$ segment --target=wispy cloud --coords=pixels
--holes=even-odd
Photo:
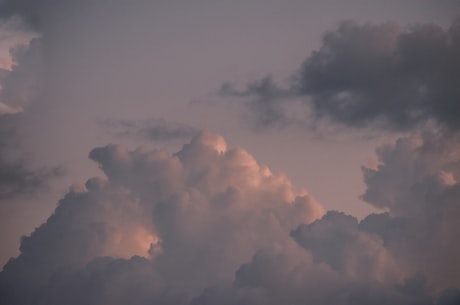
[[[134,121],[135,120],[111,119],[107,119],[99,122],[99,124],[106,129],[108,133],[112,134],[119,137],[128,137],[161,142],[174,141],[178,140],[182,141],[190,139],[199,133],[199,129],[190,125],[182,123],[170,122],[163,119],[153,119]]]

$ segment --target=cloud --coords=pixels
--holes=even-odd
[[[1,136],[0,145],[0,201],[4,202],[7,200],[25,195],[31,195],[44,187],[50,179],[61,176],[64,169],[60,166],[50,168],[42,167],[33,169],[21,148],[18,128],[23,122],[24,118],[22,114],[30,104],[35,104],[40,101],[40,93],[42,89],[42,80],[40,76],[43,71],[42,42],[40,38],[34,38],[25,44],[21,43],[12,46],[10,53],[12,64],[11,69],[0,69],[0,132]]]
[[[400,131],[405,131],[432,121],[447,129],[457,131],[460,127],[457,117],[460,111],[458,82],[460,78],[460,19],[455,19],[449,28],[444,29],[434,24],[425,24],[404,27],[395,23],[386,23],[378,25],[360,24],[352,21],[342,22],[337,29],[324,35],[322,46],[311,54],[294,74],[288,86],[284,88],[265,80],[255,82],[266,86],[248,85],[246,90],[239,92],[228,90],[229,85],[225,85],[226,90],[221,90],[221,94],[226,95],[250,97],[249,107],[257,118],[256,124],[264,121],[268,125],[286,121],[286,108],[290,108],[292,97],[302,98],[305,107],[311,110],[312,117],[303,117],[306,119],[325,118],[338,123],[354,127],[375,127]],[[264,120],[265,112],[271,113],[269,121]],[[279,105],[285,104],[284,108]]]
[[[351,216],[335,211],[329,211],[320,219],[308,224],[302,224],[290,232],[295,243],[287,243],[280,247],[275,246],[259,250],[249,263],[244,264],[237,270],[235,281],[230,285],[217,285],[206,290],[192,304],[301,304],[317,303],[326,304],[455,304],[459,299],[458,289],[460,274],[456,261],[460,251],[455,241],[459,233],[458,216],[458,183],[445,178],[435,179],[439,184],[434,188],[420,188],[410,184],[400,187],[397,181],[385,191],[420,193],[420,190],[434,191],[437,195],[426,196],[424,203],[413,197],[412,205],[420,205],[416,213],[409,211],[403,214],[393,215],[389,213],[371,214],[361,221]],[[386,168],[385,173],[392,169],[394,176],[407,170],[398,166],[401,154],[396,148],[386,153],[387,158],[380,168]],[[444,160],[446,149],[431,150],[431,162]],[[418,154],[412,151],[412,158],[404,155],[405,162],[425,167]],[[424,171],[416,171],[418,177],[430,185],[434,184]],[[401,138],[390,146],[412,139]],[[373,183],[368,182],[368,188],[379,187]],[[433,140],[433,135],[425,136],[429,140]],[[392,175],[385,182],[392,182]],[[408,204],[401,200],[400,205]]]
[[[0,3],[0,18],[17,18],[21,19],[26,26],[34,30],[39,30],[43,24],[43,20],[45,8],[57,3],[59,1],[47,0],[2,0]]]
[[[451,304],[457,300],[460,280],[456,261],[460,251],[455,240],[459,233],[458,218],[458,156],[454,139],[448,139],[442,134],[430,134],[401,138],[378,149],[379,163],[378,167],[364,169],[368,193],[382,184],[386,194],[395,201],[383,201],[389,212],[370,215],[360,221],[351,216],[335,211],[324,213],[320,205],[304,190],[295,188],[286,176],[272,173],[242,148],[228,148],[222,136],[203,131],[174,154],[144,147],[130,150],[121,145],[113,144],[93,149],[89,155],[102,169],[106,178],[90,178],[83,187],[74,186],[59,203],[52,216],[21,243],[21,254],[7,263],[0,275],[0,298],[9,304],[28,304],[33,301],[49,304],[124,304],[128,301],[137,304],[294,304],[314,303],[333,304]],[[412,179],[403,185],[393,178],[410,171]],[[454,164],[448,174],[445,168],[447,164]],[[365,198],[371,202],[376,198],[370,195]],[[368,180],[370,175],[383,177]],[[419,194],[411,198],[410,192]]]
[[[411,278],[400,283],[386,284],[376,281],[371,281],[357,278],[353,279],[344,274],[333,269],[326,264],[319,264],[315,263],[310,251],[303,249],[294,243],[290,243],[282,248],[273,247],[259,251],[250,262],[241,266],[236,273],[236,279],[232,285],[220,285],[205,290],[203,294],[196,298],[191,304],[321,304],[434,304],[434,299],[427,294],[423,281],[418,278]]]
[[[16,128],[20,121],[19,114],[15,115],[6,115],[0,116],[0,203],[3,204],[12,199],[27,196],[33,195],[42,190],[46,187],[49,180],[64,175],[64,168],[59,166],[52,168],[43,167],[35,168],[31,165],[27,157],[21,155],[24,154],[19,147]]]
[[[404,278],[399,266],[394,261],[392,256],[385,247],[383,240],[379,236],[367,234],[358,229],[358,221],[353,217],[338,212],[330,211],[321,220],[308,225],[302,225],[291,233],[292,237],[304,248],[311,250],[315,262],[320,263],[325,262],[335,270],[343,274],[352,279],[359,280],[376,281],[384,283],[392,283],[397,282]]]
[[[21,160],[6,160],[0,155],[0,202],[9,199],[20,196],[28,195],[32,195],[36,192],[42,189],[51,178],[60,177],[63,173],[63,169],[59,167],[51,169],[44,168],[34,169],[29,168],[25,161]]]
[[[19,239],[21,235],[31,230],[42,222],[49,207],[42,205],[44,198],[52,196],[52,188],[57,179],[65,176],[66,170],[60,161],[53,160],[47,164],[39,163],[36,151],[37,147],[33,142],[39,137],[28,135],[28,129],[34,130],[42,130],[35,124],[37,111],[46,100],[43,96],[45,78],[44,59],[42,51],[43,42],[41,38],[35,38],[30,34],[14,28],[16,23],[11,24],[7,22],[0,25],[2,34],[1,41],[3,47],[0,51],[0,58],[3,66],[0,70],[0,208],[2,231],[0,238],[3,248],[0,252],[0,264],[4,264],[8,258],[18,253]],[[52,142],[45,141],[47,147]]]
[[[381,146],[377,151],[379,159],[379,165],[375,168],[363,168],[364,177],[367,189],[362,198],[377,207],[388,210],[395,218],[380,216],[375,216],[363,221],[366,226],[383,237],[387,246],[397,259],[401,261],[401,265],[407,266],[412,272],[418,272],[426,276],[430,285],[439,288],[446,288],[450,285],[460,286],[460,270],[455,262],[456,258],[460,253],[460,248],[455,241],[460,231],[460,227],[457,220],[460,215],[459,195],[460,159],[458,144],[458,135],[447,135],[443,133],[426,133],[401,138],[392,143]]]
[[[199,133],[199,129],[186,124],[166,121],[162,119],[153,119],[141,121],[119,120],[108,119],[99,123],[109,132],[119,137],[132,137],[147,140],[163,142],[170,141],[179,140],[183,141],[188,140]]]
[[[14,114],[19,113],[23,111],[23,108],[19,106],[11,106],[7,104],[3,103],[0,102],[0,117],[1,115],[10,114]]]
[[[290,122],[282,101],[292,95],[287,90],[281,89],[269,75],[261,80],[250,83],[247,86],[244,90],[237,90],[232,83],[224,83],[218,92],[221,96],[237,98],[245,100],[245,104],[252,112],[256,121],[255,125],[261,127],[269,127],[275,125],[281,127],[285,126]]]
[[[22,112],[27,105],[35,103],[41,99],[41,95],[44,88],[43,80],[44,68],[44,60],[42,55],[43,42],[41,38],[34,38],[25,44],[19,44],[10,48],[10,53],[12,64],[10,69],[1,69],[0,80],[1,87],[0,94],[0,101],[4,109],[9,110],[9,113],[16,112]]]
[[[85,187],[73,188],[60,202],[53,215],[41,226],[21,242],[21,254],[6,265],[0,277],[1,294],[12,304],[25,304],[36,298],[49,303],[67,300],[69,296],[56,291],[53,283],[59,279],[77,289],[86,289],[92,268],[104,278],[106,273],[117,272],[112,267],[123,265],[120,285],[129,285],[124,273],[135,274],[140,271],[131,268],[146,270],[147,277],[153,277],[145,285],[149,287],[159,281],[167,287],[158,294],[146,288],[147,300],[169,295],[167,291],[178,291],[189,298],[205,288],[220,282],[231,282],[235,271],[243,263],[249,261],[256,251],[273,243],[283,244],[290,231],[298,225],[321,217],[324,209],[304,190],[295,188],[286,176],[271,173],[266,166],[258,164],[251,155],[241,148],[228,149],[222,137],[204,131],[174,155],[162,150],[150,150],[144,147],[131,151],[120,145],[110,145],[92,150],[89,157],[99,164],[107,178],[90,178]],[[96,302],[99,292],[89,296],[89,304]],[[109,304],[108,294],[98,304]],[[134,254],[145,258],[131,258]],[[17,296],[13,291],[21,291]],[[39,291],[47,292],[39,296]],[[107,267],[94,267],[100,264]]]
[[[105,122],[122,136],[149,138],[157,141],[193,139],[175,153],[142,147],[132,150],[116,143],[93,149],[88,156],[99,165],[106,177],[89,178],[84,186],[74,185],[59,202],[53,214],[29,236],[22,238],[20,255],[7,263],[0,275],[0,304],[277,304],[451,304],[458,301],[460,284],[458,235],[459,162],[457,136],[446,133],[423,134],[402,138],[378,148],[378,165],[362,168],[367,189],[362,198],[385,212],[371,215],[361,220],[332,210],[325,214],[321,206],[305,190],[294,187],[286,176],[273,173],[242,148],[229,148],[222,137],[206,132],[199,133],[191,126],[161,121],[134,122],[122,120]],[[309,57],[285,89],[269,77],[250,84],[241,92],[228,84],[222,87],[221,94],[245,99],[261,126],[286,125],[303,112],[292,114],[293,100],[300,97],[305,108],[311,108],[315,117],[329,119],[349,126],[378,126],[395,130],[408,130],[432,119],[447,129],[456,130],[458,122],[454,120],[458,91],[456,85],[458,62],[452,55],[458,48],[458,27],[456,22],[447,31],[431,24],[407,28],[395,24],[365,25],[347,22],[325,36],[322,48]],[[24,109],[41,98],[42,38],[14,51],[15,65],[2,71],[1,103],[12,109]],[[48,171],[32,170],[19,159],[0,159],[4,181],[14,184],[5,186],[5,197],[32,192],[48,178]],[[46,20],[43,7],[58,3],[51,1],[2,1],[0,5],[0,16],[20,16],[31,28],[40,29]],[[16,116],[0,116],[0,124]],[[2,154],[10,143],[1,144]]]

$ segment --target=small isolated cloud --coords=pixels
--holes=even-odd
[[[428,122],[434,122],[450,130],[459,130],[460,92],[458,84],[460,80],[460,19],[456,19],[447,30],[434,24],[425,24],[404,27],[394,23],[386,23],[378,25],[362,24],[351,21],[341,23],[337,29],[329,32],[324,36],[322,46],[311,54],[294,74],[288,86],[282,89],[267,78],[249,85],[241,92],[233,90],[227,83],[221,90],[222,95],[249,98],[248,107],[252,110],[258,125],[271,125],[285,122],[290,117],[285,114],[294,97],[302,98],[304,106],[312,111],[304,119],[326,118],[334,122],[354,127],[370,126],[399,131],[405,131]],[[270,119],[266,120],[267,112]]]
[[[199,133],[199,129],[187,124],[171,122],[160,119],[154,119],[138,121],[128,120],[122,120],[108,119],[98,123],[102,126],[110,133],[120,137],[138,138],[139,139],[163,142],[179,140],[181,141],[188,140],[195,136]]]

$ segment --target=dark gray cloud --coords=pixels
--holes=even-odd
[[[9,18],[17,18],[21,19],[26,26],[33,30],[40,30],[43,24],[43,20],[45,17],[45,13],[47,9],[64,1],[48,0],[0,0],[0,18],[8,19]]]
[[[424,24],[404,27],[394,23],[387,23],[378,25],[362,24],[351,21],[341,23],[337,29],[329,32],[324,36],[322,46],[308,57],[293,77],[290,85],[283,89],[272,82],[259,81],[266,86],[249,85],[245,91],[220,90],[225,95],[251,97],[249,104],[256,117],[267,125],[286,121],[285,108],[271,106],[281,104],[290,104],[289,98],[295,97],[304,98],[304,105],[312,110],[314,118],[325,118],[353,127],[371,126],[394,130],[408,130],[431,121],[452,130],[458,130],[460,126],[458,118],[460,113],[460,90],[458,85],[460,78],[460,19],[455,19],[449,28],[444,29],[434,24]],[[269,119],[264,121],[266,111],[271,113]]]
[[[58,177],[63,174],[63,168],[57,167],[52,169],[44,168],[32,168],[23,160],[12,160],[14,161],[6,160],[0,155],[0,202],[2,202],[9,199],[27,195],[32,195],[39,191],[42,191],[49,181],[50,179]]]
[[[224,83],[218,93],[223,96],[232,97],[245,100],[245,104],[254,115],[256,122],[255,126],[264,127],[269,127],[275,125],[283,127],[289,124],[289,119],[285,113],[284,104],[284,99],[292,95],[291,93],[279,87],[269,75],[261,80],[250,83],[247,86],[244,90],[237,90],[232,83]]]
[[[104,127],[111,134],[121,137],[130,137],[146,140],[158,141],[161,142],[179,140],[183,141],[188,140],[195,136],[199,133],[199,129],[187,124],[171,122],[160,119],[153,119],[140,121],[108,119],[100,122],[100,125]]]
[[[2,0],[0,3],[0,18],[6,18],[17,17],[22,19],[27,25],[37,29],[41,24],[40,7],[47,1],[37,0],[38,1],[30,0]]]

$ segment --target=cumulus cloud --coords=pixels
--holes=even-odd
[[[222,137],[184,125],[161,121],[137,122],[123,121],[105,122],[123,135],[159,141],[193,138],[176,153],[142,147],[132,150],[114,143],[93,149],[88,156],[98,164],[105,176],[88,179],[85,185],[74,185],[59,202],[53,214],[29,236],[22,238],[20,255],[7,263],[0,274],[0,303],[5,304],[273,304],[455,304],[459,302],[460,272],[457,262],[460,252],[457,241],[459,234],[459,171],[458,138],[454,133],[429,133],[404,137],[381,146],[377,151],[378,162],[375,167],[363,167],[366,190],[362,198],[384,212],[360,220],[336,211],[325,211],[305,190],[294,187],[285,175],[273,173],[242,148],[229,148]],[[259,126],[284,125],[292,123],[291,101],[299,97],[316,118],[326,118],[351,126],[378,126],[395,130],[407,130],[431,120],[449,130],[457,131],[459,61],[456,55],[459,49],[458,20],[448,30],[432,25],[405,27],[392,23],[368,26],[347,21],[325,36],[322,47],[304,62],[285,89],[270,78],[251,83],[242,91],[226,83],[219,93],[244,99],[257,116]],[[13,50],[13,66],[1,71],[0,125],[30,103],[40,99],[43,38]],[[50,176],[48,172],[31,170],[21,162],[1,158],[7,144],[0,142],[0,196],[29,193]],[[6,1],[0,2],[0,17],[18,17],[35,30],[43,29],[47,11],[60,1]],[[0,128],[0,132],[10,135],[10,130]]]
[[[458,218],[458,171],[446,172],[445,164],[459,164],[453,144],[442,147],[435,145],[435,135],[402,138],[377,150],[380,159],[377,168],[364,168],[368,192],[384,183],[390,183],[385,192],[393,200],[379,206],[390,212],[371,215],[360,221],[351,216],[335,211],[324,212],[320,205],[304,190],[295,188],[286,176],[273,173],[242,148],[228,148],[223,137],[203,131],[176,153],[142,147],[133,150],[114,144],[93,149],[89,155],[101,168],[106,177],[89,179],[84,186],[74,186],[59,203],[52,216],[21,243],[21,254],[7,263],[0,275],[0,298],[8,304],[29,304],[33,301],[45,304],[123,304],[127,302],[138,304],[299,304],[310,303],[335,304],[454,304],[459,298],[460,274],[455,262],[460,250],[455,241],[459,233]],[[393,178],[408,170],[414,179],[403,185]],[[426,183],[424,197],[410,197],[407,193],[419,193],[417,183]],[[387,177],[369,179],[370,175]],[[367,195],[366,200],[372,202],[373,196]]]
[[[378,304],[433,304],[433,298],[425,294],[425,290],[422,282],[414,278],[400,284],[386,285],[376,282],[354,281],[341,274],[334,271],[327,264],[313,264],[310,253],[292,244],[291,248],[273,249],[258,252],[250,263],[244,265],[237,271],[234,285],[213,287],[207,290],[192,302],[192,304],[273,304]]]
[[[459,128],[458,121],[460,93],[458,89],[460,65],[459,19],[455,19],[449,28],[445,29],[433,24],[425,24],[405,27],[394,23],[375,25],[344,22],[335,30],[325,34],[321,48],[310,54],[285,88],[272,81],[259,81],[266,86],[249,85],[243,90],[238,90],[226,83],[220,94],[245,99],[252,109],[267,109],[276,113],[266,126],[289,122],[291,118],[286,110],[292,105],[291,98],[301,98],[309,116],[303,117],[310,120],[323,119],[353,127],[376,127],[394,131],[411,131],[410,135],[385,143],[377,149],[377,161],[375,165],[362,168],[366,190],[361,198],[386,213],[368,215],[361,223],[353,217],[330,211],[321,220],[299,226],[290,236],[302,247],[311,252],[313,264],[325,264],[351,284],[347,291],[363,288],[361,280],[379,283],[370,295],[384,293],[390,299],[405,290],[407,285],[417,282],[417,293],[411,296],[445,292],[438,300],[423,297],[415,301],[405,293],[391,302],[396,303],[433,303],[440,304],[458,301],[458,291],[449,287],[460,287],[460,272],[455,259],[460,255],[456,240],[460,234],[459,217]],[[437,127],[428,132],[420,132],[419,127]],[[260,111],[253,111],[256,118]],[[368,304],[376,302],[367,299]]]
[[[457,84],[460,78],[460,19],[455,19],[449,28],[445,29],[434,24],[425,24],[404,27],[395,23],[386,23],[378,25],[362,24],[351,21],[341,23],[337,29],[329,32],[324,36],[322,46],[311,54],[294,74],[288,86],[284,88],[274,83],[263,80],[254,84],[266,84],[262,86],[250,85],[243,91],[228,90],[232,87],[226,84],[221,91],[222,95],[251,97],[248,103],[256,116],[256,123],[262,121],[266,125],[278,124],[289,119],[285,109],[289,107],[292,97],[303,98],[305,107],[312,111],[312,117],[303,119],[324,118],[353,127],[371,126],[393,130],[404,131],[431,121],[451,130],[458,130],[460,126],[458,121],[460,91]],[[264,119],[266,112],[271,114],[268,121]],[[280,104],[288,105],[283,108]]]
[[[397,258],[405,262],[401,263],[412,270],[426,275],[431,285],[437,287],[456,286],[460,285],[460,270],[455,261],[460,253],[460,249],[456,240],[460,232],[460,227],[457,220],[460,215],[459,191],[460,159],[458,144],[458,135],[446,135],[442,133],[427,133],[401,138],[392,143],[381,146],[377,151],[379,159],[379,165],[375,168],[363,168],[365,182],[368,187],[362,198],[377,207],[388,210],[395,218],[379,216],[365,221],[365,226],[383,236],[389,248],[397,254]]]
[[[378,149],[380,165],[372,170],[372,174],[380,179],[365,180],[369,191],[382,188],[383,195],[366,196],[368,201],[386,195],[392,200],[386,213],[370,215],[360,221],[353,217],[336,211],[329,211],[320,219],[308,224],[301,224],[289,234],[296,243],[287,243],[281,248],[274,247],[259,250],[249,263],[243,264],[236,273],[236,278],[232,285],[211,287],[196,299],[194,304],[212,304],[222,302],[226,304],[303,304],[310,303],[333,304],[456,304],[459,300],[460,271],[456,261],[459,254],[457,239],[460,228],[457,221],[459,216],[458,175],[458,141],[447,141],[442,134],[424,134],[399,139]],[[412,179],[404,183],[407,171]],[[446,166],[453,172],[446,173]],[[401,146],[406,148],[401,154]],[[364,177],[372,175],[368,171]],[[441,148],[438,143],[445,143]]]
[[[189,298],[205,288],[221,282],[231,282],[235,272],[242,263],[249,261],[257,250],[275,243],[283,245],[290,231],[302,223],[308,223],[322,216],[324,209],[304,190],[295,188],[286,176],[271,173],[267,167],[256,162],[252,156],[241,148],[228,149],[222,137],[204,131],[174,155],[162,150],[150,150],[144,147],[131,151],[120,145],[111,145],[94,149],[89,156],[99,164],[107,178],[91,178],[84,187],[75,187],[60,202],[53,215],[30,236],[22,239],[20,256],[12,260],[5,266],[1,276],[2,295],[11,304],[26,304],[34,298],[53,305],[53,297],[62,302],[70,296],[56,291],[53,283],[62,277],[65,284],[69,282],[71,292],[88,284],[80,282],[93,268],[104,277],[106,272],[112,272],[111,266],[121,266],[122,285],[128,285],[124,273],[134,274],[139,272],[130,268],[146,269],[144,276],[150,279],[146,287],[160,283],[166,287],[157,295],[146,288],[149,298],[167,297],[169,290],[178,292],[173,294],[174,299],[183,294]],[[89,304],[95,303],[98,296],[91,294]],[[111,299],[105,298],[97,304],[109,304]],[[40,294],[42,284],[49,293]],[[27,289],[15,295],[16,289]]]
[[[383,240],[378,236],[368,234],[359,230],[358,222],[354,217],[331,211],[326,214],[321,220],[310,225],[302,225],[291,233],[292,237],[303,247],[312,251],[314,260],[318,263],[325,262],[334,269],[350,278],[357,280],[376,281],[384,283],[387,282],[391,283],[399,281],[403,278],[403,274],[391,255],[385,247]]]

